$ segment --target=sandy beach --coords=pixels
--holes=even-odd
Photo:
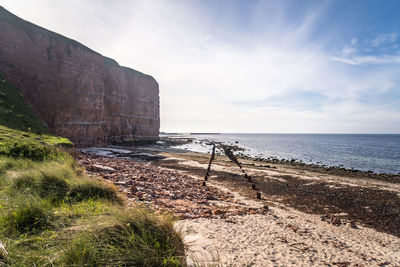
[[[377,232],[372,229],[359,226],[355,228],[350,225],[336,226],[323,221],[319,217],[290,209],[286,210],[272,207],[270,214],[264,215],[256,215],[234,216],[229,219],[200,219],[179,221],[179,227],[183,227],[186,243],[189,247],[189,257],[194,261],[205,265],[220,264],[224,266],[354,266],[398,266],[400,262],[400,254],[398,250],[400,243],[399,238],[386,234]]]
[[[188,264],[204,266],[394,266],[400,266],[400,223],[399,219],[400,195],[400,183],[361,173],[349,175],[337,174],[282,164],[269,164],[247,160],[242,160],[243,167],[252,178],[257,190],[253,189],[239,168],[223,156],[217,156],[212,166],[210,176],[205,187],[203,181],[208,164],[209,154],[178,151],[157,146],[145,146],[120,149],[114,148],[87,150],[81,156],[79,161],[89,173],[103,177],[116,185],[121,192],[133,203],[137,200],[160,212],[168,210],[180,218],[175,227],[182,232],[187,248]],[[260,192],[263,199],[256,199],[256,192]]]

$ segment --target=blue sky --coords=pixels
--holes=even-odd
[[[119,63],[153,75],[160,84],[161,108],[161,131],[203,132],[330,133],[400,133],[400,1],[394,0],[375,1],[363,0],[300,1],[212,0],[125,0],[108,1],[104,0],[68,1],[36,0],[0,0],[0,4],[12,12],[25,19],[77,40],[107,56],[116,59]]]

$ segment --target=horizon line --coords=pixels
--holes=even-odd
[[[164,131],[160,131],[159,135],[160,134],[206,134],[210,135],[215,134],[322,134],[327,134],[325,135],[331,134],[344,135],[348,134],[355,135],[400,135],[400,133],[308,133],[304,133],[298,132],[300,133],[296,133],[272,132],[187,132],[169,131],[171,132]]]

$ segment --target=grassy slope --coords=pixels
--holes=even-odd
[[[33,131],[37,133],[48,133],[47,128],[38,120],[34,114],[32,109],[24,100],[23,95],[18,89],[13,86],[0,76],[0,125],[22,131],[26,132]]]
[[[167,216],[160,216],[140,207],[127,209],[114,188],[106,185],[99,179],[88,177],[83,169],[77,167],[72,157],[54,146],[58,144],[72,145],[67,139],[51,135],[45,127],[35,116],[31,108],[25,104],[22,94],[15,88],[0,78],[0,242],[4,245],[5,250],[0,247],[0,265],[21,266],[168,266],[181,265],[181,259],[184,253],[181,239],[173,229],[172,218]]]
[[[68,139],[52,135],[48,130],[43,123],[39,121],[35,115],[33,110],[24,100],[22,93],[16,88],[6,81],[0,75],[0,155],[19,157],[27,157],[34,159],[54,158],[57,151],[50,149],[53,145],[72,146],[72,144]]]

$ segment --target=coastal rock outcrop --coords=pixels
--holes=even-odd
[[[39,118],[56,134],[67,137],[78,146],[93,146],[104,145],[111,142],[120,142],[136,140],[151,139],[158,137],[160,121],[159,116],[159,91],[158,84],[153,77],[126,67],[119,66],[117,62],[104,56],[73,40],[23,20],[9,12],[0,6],[0,74],[23,92],[25,100],[34,108]]]

